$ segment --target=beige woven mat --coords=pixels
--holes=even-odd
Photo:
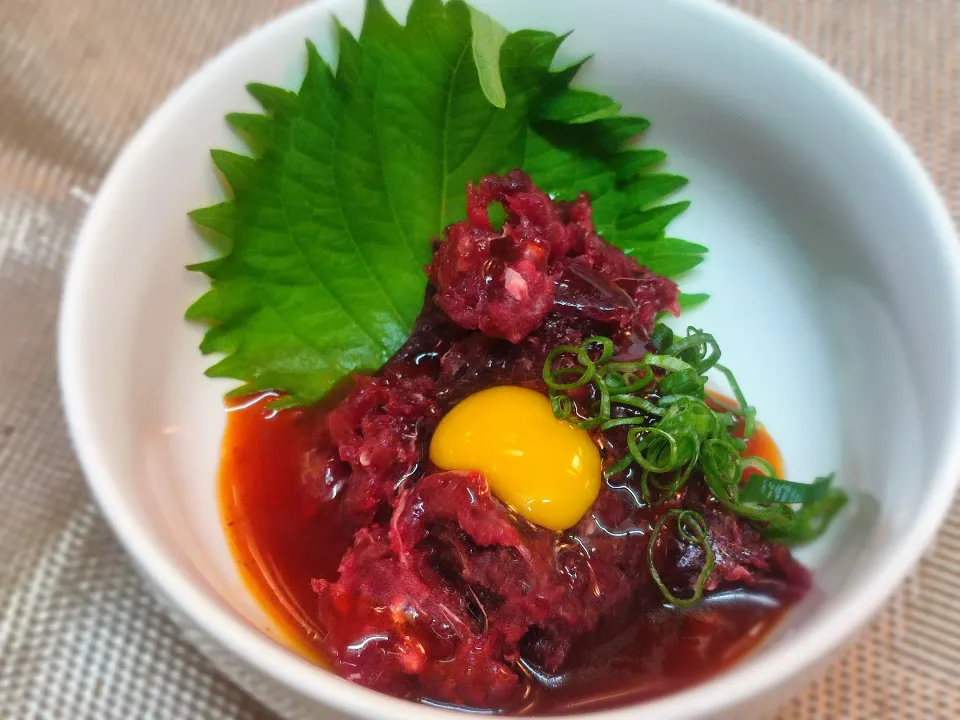
[[[0,0],[0,716],[14,718],[266,718],[270,715],[214,671],[179,635],[143,590],[89,498],[71,452],[58,405],[54,358],[54,328],[63,270],[75,231],[99,182],[121,146],[151,110],[202,61],[242,33],[295,3],[279,0]],[[960,207],[960,0],[741,0],[742,7],[797,38],[863,89],[908,138],[936,179],[957,217]],[[821,677],[781,708],[780,718],[960,718],[960,600],[960,506],[932,552],[883,612]]]

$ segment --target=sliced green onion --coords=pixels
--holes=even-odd
[[[593,362],[589,362],[581,368],[574,367],[553,369],[552,364],[561,355],[568,354],[579,355],[580,348],[572,346],[558,346],[549,353],[545,362],[542,374],[543,380],[551,390],[570,390],[587,384],[593,377],[596,367]],[[560,382],[556,378],[573,373],[578,373],[577,379],[569,382]]]
[[[606,385],[600,377],[595,375],[592,382],[600,396],[599,400],[593,403],[591,416],[583,418],[573,423],[583,429],[593,429],[601,426],[610,419],[611,408],[610,403],[610,395]]]
[[[605,422],[611,418],[610,394],[609,389],[601,377],[594,377],[594,383],[600,394],[599,409],[599,418],[601,422]]]
[[[663,353],[672,345],[674,337],[673,330],[663,323],[658,323],[653,330],[650,340],[656,352]]]
[[[606,421],[601,427],[601,431],[606,431],[618,426],[633,426],[646,424],[646,418],[640,417],[628,417],[626,418],[617,418]]]
[[[550,399],[553,412],[555,417],[562,420],[568,419],[571,415],[573,411],[573,402],[567,395],[551,394]]]
[[[662,368],[674,372],[688,371],[689,372],[696,372],[695,368],[686,362],[670,355],[662,355],[648,354],[642,359],[645,364]]]
[[[713,336],[695,328],[689,327],[685,338],[673,343],[669,350],[669,354],[679,357],[697,368],[698,373],[702,374],[716,365],[720,358],[721,354],[718,344]]]
[[[830,488],[821,500],[814,503],[805,504],[794,514],[793,521],[784,527],[779,527],[772,525],[764,531],[764,535],[769,539],[783,542],[792,545],[798,545],[807,544],[816,540],[827,530],[835,516],[845,507],[849,499],[845,492],[837,488]]]
[[[700,477],[711,494],[725,509],[757,524],[767,537],[790,543],[805,543],[819,537],[848,500],[845,492],[831,488],[832,475],[808,485],[777,478],[771,464],[762,458],[743,455],[756,425],[756,410],[748,404],[730,368],[719,364],[720,348],[712,335],[692,327],[679,340],[667,326],[658,323],[650,338],[655,351],[636,361],[612,361],[617,347],[609,337],[589,337],[578,346],[563,345],[551,350],[542,369],[554,415],[581,428],[605,432],[625,427],[628,452],[606,468],[603,476],[610,478],[637,464],[641,494],[646,503],[669,501],[694,477]],[[706,372],[713,366],[727,378],[737,406],[706,400]],[[688,542],[704,542],[706,530],[700,515],[677,515],[679,536]],[[589,417],[583,417],[582,396],[575,400],[566,392],[590,385],[595,388]],[[627,417],[612,417],[628,407],[643,413]],[[681,603],[696,601],[673,598],[657,580],[667,597]],[[662,517],[671,517],[684,511],[671,511]],[[704,580],[694,595],[699,600]],[[742,424],[742,437],[733,433]],[[758,471],[744,478],[746,470]]]
[[[741,503],[736,494],[736,488],[724,484],[714,475],[705,473],[704,480],[714,498],[731,511],[745,518],[761,523],[771,523],[783,520],[783,516],[791,510],[789,506],[778,506],[766,507]]]
[[[576,351],[578,359],[581,365],[587,366],[591,364],[598,365],[605,363],[613,355],[614,349],[613,341],[609,338],[600,336],[595,336],[585,340]],[[600,357],[594,360],[590,358],[589,353],[590,348],[595,345],[600,345],[602,349]]]
[[[649,486],[652,485],[659,490],[664,499],[674,495],[685,485],[691,474],[696,464],[696,456],[695,456],[683,466],[683,470],[675,475],[669,476],[657,476],[649,477],[646,472],[642,478],[642,489],[645,490],[646,495],[649,496]],[[646,496],[645,500],[650,503],[650,498]],[[665,481],[669,478],[669,482]]]
[[[632,456],[628,453],[616,463],[608,468],[604,472],[604,477],[609,478],[613,477],[627,469],[633,462]]]
[[[660,388],[661,392],[668,396],[678,394],[698,396],[704,396],[704,387],[708,378],[701,375],[695,370],[691,369],[667,374],[660,382]]]
[[[663,473],[671,471],[677,467],[678,451],[676,439],[669,433],[657,427],[647,427],[635,428],[629,431],[627,437],[627,443],[630,454],[639,465],[650,473]],[[667,459],[656,463],[662,454],[664,447],[663,443],[656,443],[650,438],[662,438],[667,443],[666,447],[668,451]],[[644,455],[644,449],[653,448],[652,454],[656,453],[653,458]]]
[[[652,415],[662,416],[666,414],[667,410],[658,406],[646,398],[635,396],[629,397],[618,397],[616,403],[638,408]]]
[[[763,475],[770,477],[776,476],[775,470],[772,464],[763,458],[756,456],[744,456],[742,459],[743,470],[745,474],[748,469],[756,469]]]
[[[705,474],[715,477],[720,482],[725,485],[734,486],[740,483],[742,476],[742,461],[738,447],[730,439],[722,438],[709,438],[702,444],[701,456]]]
[[[618,361],[611,362],[607,362],[604,366],[605,371],[613,371],[625,373],[630,372],[636,372],[639,370],[649,371],[649,367],[645,363],[637,361],[628,362]]]
[[[673,394],[671,395],[667,395],[661,396],[659,401],[661,405],[671,405],[683,400],[691,399],[697,399],[690,395],[682,394]]]
[[[829,491],[831,482],[829,478],[820,478],[811,484],[798,483],[769,476],[754,474],[748,480],[738,495],[741,502],[764,504],[790,504],[815,503],[822,499]]]
[[[610,363],[604,369],[603,377],[611,393],[616,395],[633,393],[643,389],[655,382],[655,377],[652,370],[648,366],[640,364],[637,369],[642,369],[643,373],[638,375],[635,370],[623,371],[609,368],[614,363]]]
[[[704,589],[714,566],[714,554],[708,538],[706,522],[700,514],[694,511],[682,509],[671,509],[660,516],[652,531],[647,548],[647,564],[652,578],[669,604],[680,609],[686,609],[694,607],[700,603]],[[661,529],[667,521],[675,517],[678,533],[682,539],[693,545],[700,545],[704,551],[704,563],[695,583],[692,596],[686,598],[678,598],[667,588],[655,566],[655,552]]]
[[[725,376],[738,404],[737,414],[744,418],[744,426],[743,435],[745,439],[749,439],[752,435],[754,430],[756,410],[747,404],[745,397],[732,371],[725,366],[718,363],[713,366]]]

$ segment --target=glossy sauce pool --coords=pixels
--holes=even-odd
[[[229,543],[243,579],[262,608],[285,635],[281,640],[297,653],[327,668],[317,618],[317,600],[310,583],[314,578],[336,579],[339,559],[352,543],[352,536],[331,508],[314,501],[302,479],[302,470],[311,453],[326,437],[324,408],[273,413],[265,409],[268,398],[261,397],[229,408],[219,483],[221,513]],[[756,646],[779,621],[786,609],[768,595],[740,591],[713,595],[696,610],[683,613],[668,609],[649,613],[612,637],[601,637],[567,662],[570,669],[560,676],[536,677],[525,714],[560,714],[598,710],[664,695],[701,682],[736,662]],[[782,460],[774,442],[761,427],[750,440],[747,453],[767,459],[782,478]]]

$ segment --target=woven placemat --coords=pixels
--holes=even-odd
[[[146,593],[90,499],[70,449],[58,402],[55,367],[55,323],[63,273],[75,231],[100,181],[122,145],[152,109],[199,64],[242,33],[296,3],[285,0],[0,0],[0,716],[14,718],[270,718],[270,714],[219,675],[183,638]],[[839,70],[874,101],[908,139],[932,173],[957,218],[960,205],[960,0],[743,0],[737,4],[794,37]],[[778,718],[960,718],[960,578],[960,506],[930,554],[882,613],[820,677],[782,707]]]

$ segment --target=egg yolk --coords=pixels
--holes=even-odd
[[[493,495],[531,522],[553,530],[563,530],[575,525],[596,499],[600,488],[601,464],[599,452],[588,433],[565,421],[555,418],[548,398],[536,391],[519,387],[501,386],[477,392],[456,405],[440,422],[431,441],[430,460],[442,470],[470,470],[484,473]]]

